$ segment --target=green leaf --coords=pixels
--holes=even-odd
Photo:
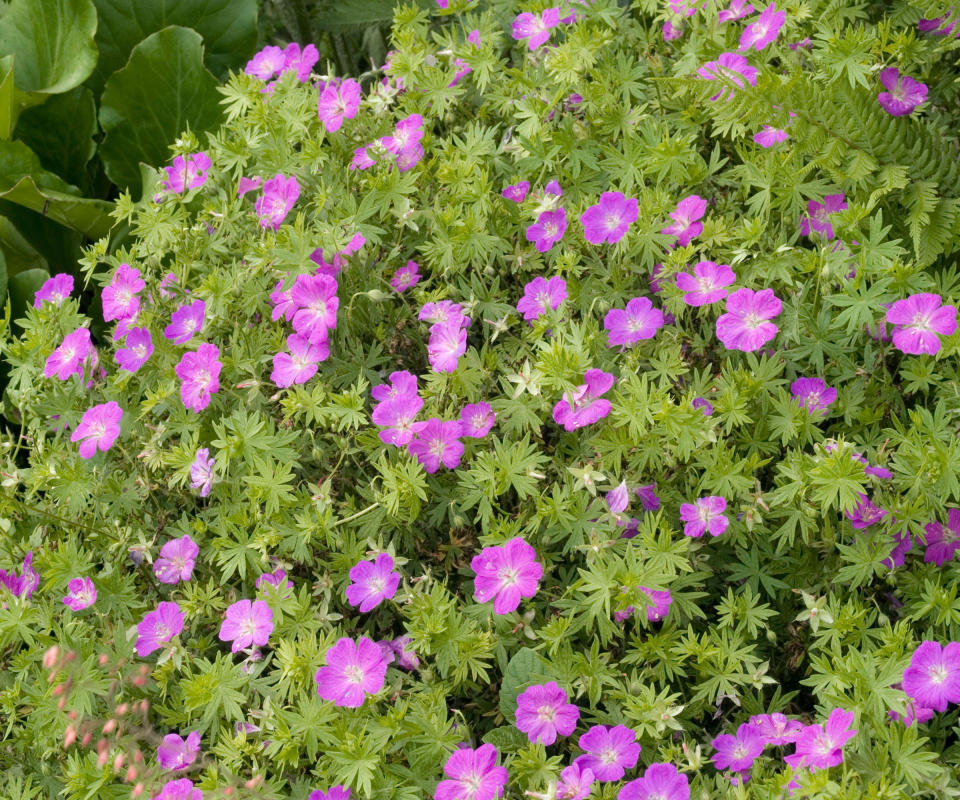
[[[96,107],[93,94],[88,88],[78,87],[70,92],[50,98],[45,104],[23,111],[16,124],[15,138],[27,144],[37,155],[44,168],[62,177],[68,182],[79,187],[87,187],[86,165],[96,152],[94,137],[97,130],[96,119]],[[2,84],[0,84],[0,104],[2,104]],[[0,133],[2,133],[2,117],[0,117]]]
[[[15,87],[24,92],[54,94],[66,92],[82,83],[91,73],[96,65],[98,52],[94,40],[97,24],[97,15],[92,0],[13,0],[0,21],[0,53],[16,55]]]
[[[96,90],[101,90],[111,74],[123,67],[137,44],[150,35],[170,26],[180,26],[193,29],[203,37],[206,67],[222,79],[230,69],[237,69],[253,54],[257,40],[257,0],[151,0],[147,2],[131,2],[127,0],[94,0],[99,18],[96,42],[100,52],[100,60],[89,84]]]
[[[115,183],[136,193],[140,190],[140,161],[156,166],[169,160],[169,145],[188,127],[196,133],[217,126],[221,120],[216,78],[202,66],[202,38],[196,31],[180,27],[169,27],[146,38],[134,50],[126,66],[111,76],[103,93],[99,118],[105,134],[100,151],[107,176]]]
[[[47,260],[20,231],[14,221],[5,216],[0,216],[0,251],[4,254],[7,266],[8,276],[36,267],[47,267]]]
[[[6,292],[8,279],[8,272],[5,257],[2,250],[0,250],[0,303],[1,305],[6,296]]]
[[[0,59],[0,140],[9,140],[16,122],[17,108],[13,64],[14,58],[12,54]]]
[[[28,305],[32,304],[36,292],[51,275],[45,270],[36,268],[21,272],[10,278],[8,285],[12,319],[17,319],[23,316]]]
[[[502,714],[508,719],[513,719],[517,703],[517,696],[529,686],[550,679],[546,662],[534,651],[528,648],[521,648],[510,660],[504,672],[499,697],[499,707]]]

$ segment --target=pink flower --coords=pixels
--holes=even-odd
[[[290,43],[284,50],[284,61],[280,70],[281,74],[295,69],[299,83],[305,83],[309,78],[313,67],[319,59],[319,53],[315,45],[309,43],[301,50],[298,43]]]
[[[517,303],[517,311],[523,315],[524,320],[532,321],[544,315],[550,310],[556,310],[567,298],[567,288],[565,280],[557,275],[547,279],[541,276],[533,279],[524,286],[524,295]]]
[[[649,485],[641,486],[635,490],[636,494],[640,500],[642,506],[645,511],[655,511],[660,509],[660,500],[656,493],[656,484]]]
[[[643,777],[636,779],[625,784],[618,793],[617,800],[689,800],[690,796],[689,782],[687,776],[679,772],[673,764],[667,763],[652,763],[645,771]]]
[[[798,734],[805,727],[799,720],[791,720],[781,713],[769,714],[755,715],[750,718],[750,723],[755,726],[767,745],[780,746],[792,743],[796,740]]]
[[[274,572],[261,574],[257,579],[254,586],[259,590],[266,586],[271,586],[279,590],[283,590],[286,593],[282,596],[286,599],[292,598],[293,583],[287,578],[287,574],[285,570],[281,568],[277,568]]]
[[[626,482],[622,481],[618,486],[606,494],[606,502],[611,513],[618,515],[624,512],[627,508],[629,504],[629,497]]]
[[[521,203],[526,197],[530,188],[530,183],[527,181],[522,181],[515,184],[507,186],[502,190],[501,194],[504,198],[512,201],[516,203]]]
[[[466,330],[461,326],[460,321],[450,321],[446,323],[436,323],[431,328],[428,343],[428,359],[434,371],[439,372],[454,372],[457,367],[459,358],[466,350]]]
[[[287,337],[287,345],[290,353],[281,352],[274,355],[271,381],[280,388],[287,388],[292,385],[305,383],[316,374],[319,362],[326,360],[329,356],[329,346],[325,340],[313,345],[306,336],[295,334]]]
[[[912,549],[913,545],[913,537],[908,533],[893,533],[892,537],[895,543],[889,557],[881,562],[889,569],[905,565],[906,553]]]
[[[585,800],[590,794],[596,777],[590,768],[582,768],[579,764],[575,763],[562,770],[557,787],[557,797],[561,800]]]
[[[381,384],[372,388],[370,393],[373,399],[379,402],[391,400],[404,396],[414,396],[418,394],[417,377],[406,370],[392,372],[389,377],[389,383]]]
[[[683,25],[674,25],[672,21],[668,20],[662,24],[662,33],[664,41],[671,41],[680,38],[683,33]]]
[[[81,611],[91,606],[96,602],[97,596],[97,591],[91,578],[87,577],[78,577],[68,581],[68,593],[63,599],[64,604],[75,611]]]
[[[620,780],[624,776],[627,769],[632,769],[636,764],[642,747],[636,743],[636,734],[634,730],[622,725],[610,727],[597,724],[579,737],[578,746],[586,752],[573,761],[583,770],[591,769],[599,782],[608,782]]]
[[[860,493],[858,501],[852,510],[845,512],[846,517],[851,520],[852,527],[858,529],[862,529],[870,526],[880,521],[888,512],[878,507],[872,503],[866,494]]]
[[[417,262],[411,260],[404,266],[397,269],[394,274],[391,280],[391,286],[399,292],[402,292],[412,287],[418,283],[421,277],[418,270],[418,266]]]
[[[231,651],[235,653],[253,646],[265,646],[274,628],[273,621],[273,611],[265,601],[244,599],[232,603],[227,609],[217,637],[223,642],[232,641]]]
[[[542,253],[547,252],[558,242],[562,239],[567,228],[566,212],[562,207],[551,211],[545,211],[540,214],[535,223],[526,228],[526,236],[527,240],[534,243],[537,250]]]
[[[668,5],[672,13],[684,16],[685,17],[689,17],[695,14],[697,9],[695,0],[669,0]]]
[[[728,293],[725,287],[729,286],[736,280],[736,276],[730,266],[725,264],[718,265],[711,261],[700,261],[694,266],[694,275],[684,272],[677,273],[676,284],[678,288],[685,292],[683,300],[687,306],[698,307],[714,303],[726,297]]]
[[[260,226],[264,228],[270,227],[277,231],[299,197],[300,191],[299,184],[295,176],[286,177],[280,173],[263,183],[263,193],[257,200],[255,204],[255,211],[258,216]]]
[[[553,408],[553,418],[556,423],[564,426],[565,430],[572,431],[594,423],[607,416],[611,408],[610,401],[601,398],[612,386],[615,381],[614,376],[597,369],[589,369],[584,376],[585,383],[579,386],[571,393],[567,393]]]
[[[648,621],[655,622],[662,620],[666,617],[672,604],[672,596],[669,590],[653,590],[642,586],[638,589],[649,598],[650,604],[646,606],[646,613]]]
[[[424,403],[423,399],[415,394],[411,395],[405,394],[392,399],[381,402],[373,409],[372,420],[376,425],[386,428],[379,433],[379,437],[384,443],[399,447],[407,445],[413,441],[414,437],[426,428],[427,422],[422,421],[418,422],[416,418]]]
[[[808,201],[808,214],[801,218],[800,227],[801,234],[810,237],[812,230],[822,234],[828,240],[833,239],[834,233],[829,218],[830,214],[848,209],[843,193],[832,195],[826,195],[822,204],[812,200]]]
[[[752,86],[756,86],[757,70],[748,63],[745,57],[737,53],[726,52],[721,54],[716,61],[706,62],[696,73],[706,80],[722,80],[730,82],[741,89],[744,85],[744,80]],[[734,96],[735,91],[727,86],[725,86],[716,94],[709,99],[716,100],[722,97],[728,100]]]
[[[911,114],[915,108],[927,99],[928,87],[924,84],[906,75],[901,76],[897,67],[890,67],[883,70],[880,74],[880,81],[887,90],[878,94],[878,102],[891,116],[901,116]]]
[[[189,733],[185,741],[180,735],[172,733],[164,736],[163,741],[157,748],[157,761],[164,770],[180,770],[187,769],[195,760],[200,750],[201,744],[201,738],[197,730]]]
[[[460,436],[474,438],[482,438],[487,435],[495,423],[495,415],[490,405],[484,402],[469,404],[462,409],[460,415]]]
[[[843,761],[842,748],[846,742],[856,734],[857,730],[848,730],[854,719],[854,714],[838,708],[833,710],[824,726],[816,724],[805,727],[797,736],[794,754],[786,756],[784,760],[792,767],[805,767],[815,769],[835,767]]]
[[[703,224],[699,221],[705,214],[707,201],[697,195],[690,195],[679,202],[676,209],[669,214],[673,222],[668,226],[660,231],[661,234],[677,236],[676,246],[685,247],[703,231]]]
[[[339,300],[336,294],[338,287],[336,279],[324,274],[301,274],[297,278],[291,290],[290,298],[297,309],[292,316],[292,324],[295,331],[308,338],[311,343],[316,344],[327,340],[329,329],[336,329]]]
[[[332,82],[327,84],[320,93],[318,104],[318,116],[326,131],[331,133],[339,130],[342,126],[344,119],[352,119],[356,117],[359,109],[361,98],[361,85],[352,79],[347,79],[340,83]]]
[[[310,793],[308,800],[349,800],[350,796],[350,789],[343,785],[336,785],[324,792],[320,790],[316,790]]]
[[[608,332],[608,348],[618,345],[628,346],[646,339],[651,339],[664,324],[665,319],[662,311],[654,307],[647,297],[638,297],[630,300],[624,309],[611,309],[604,318],[604,327]]]
[[[79,452],[82,458],[88,459],[94,456],[97,450],[105,453],[110,448],[120,433],[120,423],[123,412],[115,400],[90,407],[84,414],[79,424],[71,435],[71,443],[80,441]]]
[[[545,10],[540,14],[535,14],[528,12],[521,13],[514,19],[512,27],[512,38],[516,40],[528,39],[528,47],[532,52],[548,41],[550,35],[549,31],[560,23],[559,8],[550,8]]]
[[[530,742],[538,742],[546,746],[552,745],[557,740],[557,735],[568,736],[575,730],[580,711],[576,705],[568,703],[568,695],[556,682],[552,681],[546,684],[530,686],[517,697],[516,726],[522,732],[527,734]]]
[[[715,537],[721,535],[728,527],[729,521],[723,513],[726,509],[727,505],[725,498],[718,496],[708,496],[696,500],[694,504],[685,503],[680,506],[680,519],[685,522],[684,531],[685,536],[699,538],[706,532]]]
[[[164,786],[160,794],[154,797],[153,800],[203,800],[202,791],[198,788],[194,788],[193,782],[188,779],[184,778],[170,781]]]
[[[946,528],[937,521],[929,523],[925,526],[925,546],[924,561],[941,566],[954,558],[955,554],[960,550],[960,509],[953,508],[948,510],[948,520]]]
[[[190,340],[194,335],[202,329],[205,317],[205,301],[197,300],[192,303],[183,305],[171,314],[171,322],[164,330],[164,337],[178,344],[183,344]]]
[[[746,3],[746,0],[731,0],[730,6],[726,9],[721,10],[718,15],[718,21],[722,23],[730,21],[736,21],[753,12],[754,8],[752,4]]]
[[[72,374],[83,375],[83,365],[91,350],[91,339],[89,329],[81,327],[66,335],[60,345],[52,351],[46,360],[43,375],[48,378],[55,376],[62,380],[67,380]]]
[[[71,275],[64,273],[58,273],[52,277],[48,278],[41,287],[35,294],[33,306],[36,308],[40,308],[43,302],[46,301],[58,306],[72,293],[74,286],[74,280]]]
[[[345,636],[327,651],[326,658],[327,665],[319,669],[315,676],[319,697],[334,702],[337,706],[354,708],[362,706],[367,694],[375,694],[383,688],[387,665],[379,647],[367,637],[361,637],[357,643]]]
[[[282,70],[286,61],[284,52],[279,46],[266,46],[253,57],[245,66],[244,72],[265,81],[273,78],[275,74]]]
[[[161,549],[160,556],[153,565],[154,573],[160,583],[167,584],[174,584],[191,579],[199,549],[188,534],[183,537],[166,542]]]
[[[199,448],[196,452],[194,460],[190,467],[190,487],[195,489],[200,488],[200,497],[207,497],[210,493],[214,477],[213,468],[215,464],[215,459],[210,457],[208,448]]]
[[[638,200],[634,198],[628,198],[619,192],[604,192],[596,205],[590,207],[579,217],[584,230],[585,239],[592,244],[610,243],[615,244],[623,238],[632,223],[637,219],[639,211]]]
[[[753,136],[753,141],[765,148],[771,147],[788,139],[789,137],[786,131],[781,129],[775,128],[769,125],[764,125],[761,131],[757,133]]]
[[[477,602],[484,603],[494,600],[494,613],[505,614],[515,611],[522,598],[530,598],[536,594],[543,569],[536,559],[536,550],[520,537],[514,537],[501,546],[486,547],[471,560],[471,567],[476,574],[474,596]]]
[[[175,373],[181,381],[180,394],[185,407],[198,413],[209,405],[211,394],[219,391],[219,375],[222,367],[217,346],[207,343],[202,343],[195,352],[185,352],[175,368]]]
[[[187,155],[188,156],[179,155],[174,158],[171,166],[164,168],[167,176],[161,185],[165,191],[178,194],[188,189],[200,188],[206,182],[211,162],[205,151]]]
[[[465,447],[459,440],[461,429],[459,421],[443,421],[438,418],[431,418],[417,431],[414,439],[407,444],[408,452],[418,460],[428,474],[436,473],[441,463],[448,469],[454,469],[459,465]]]
[[[449,777],[437,785],[434,794],[434,800],[493,800],[502,796],[508,777],[507,769],[496,765],[497,751],[492,744],[484,744],[477,748],[461,747],[451,754],[444,766],[444,773]]]
[[[358,606],[361,612],[368,612],[380,604],[383,600],[393,598],[400,581],[400,574],[393,571],[394,560],[390,555],[382,553],[373,561],[361,561],[351,568],[349,575],[352,582],[346,589],[346,597],[351,606]]]
[[[115,358],[118,364],[123,369],[135,373],[150,357],[154,350],[151,335],[147,328],[139,327],[129,329],[125,342],[125,346],[116,351]]]
[[[722,734],[713,739],[712,745],[717,752],[712,757],[715,767],[719,770],[729,769],[735,772],[748,772],[751,768],[755,759],[762,754],[766,743],[757,726],[747,723],[739,725],[736,735]]]
[[[812,414],[816,412],[825,411],[837,399],[837,390],[832,387],[827,387],[823,379],[819,378],[799,378],[791,384],[791,392],[794,399],[799,402],[800,407],[805,409]]]
[[[885,321],[895,326],[892,337],[894,346],[902,352],[913,355],[938,353],[941,346],[939,335],[952,335],[957,329],[957,308],[951,305],[943,305],[939,295],[930,293],[919,293],[894,302],[887,311]]]
[[[420,662],[414,650],[412,649],[410,637],[405,635],[396,638],[391,641],[381,642],[377,642],[381,649],[388,664],[396,660],[398,666],[404,669],[411,670],[418,668]]]
[[[903,689],[906,694],[922,706],[941,712],[947,709],[948,704],[960,702],[960,642],[950,642],[944,647],[937,642],[926,640],[913,653],[910,664],[903,673]]]
[[[759,52],[776,39],[786,19],[786,11],[777,11],[772,3],[754,21],[745,28],[741,36],[738,50],[742,52],[754,48]]]
[[[15,596],[30,599],[39,584],[39,574],[32,566],[33,554],[31,549],[24,557],[22,564],[22,574],[18,576],[14,570],[9,573],[0,568],[0,586],[4,587]]]
[[[255,190],[259,188],[263,180],[258,176],[254,176],[253,178],[241,177],[238,182],[238,187],[237,194],[238,198],[242,198],[247,193]]]
[[[418,320],[438,324],[450,322],[463,327],[469,327],[470,321],[462,312],[462,307],[458,304],[448,300],[443,300],[436,302],[427,302],[421,309],[418,315]]]
[[[108,321],[126,319],[134,317],[138,314],[140,306],[138,294],[145,286],[138,269],[132,268],[127,263],[121,263],[112,277],[110,284],[103,289],[102,296],[102,305],[104,320]]]
[[[894,710],[888,710],[888,716],[893,722],[902,721],[905,727],[910,727],[915,723],[925,723],[930,721],[935,714],[934,710],[914,703],[906,703],[906,713],[902,716]]]
[[[749,352],[757,350],[777,335],[778,327],[769,320],[780,314],[783,305],[770,288],[756,291],[742,287],[729,295],[726,302],[726,313],[719,316],[716,322],[716,334],[727,349]]]
[[[155,610],[146,614],[142,621],[137,626],[138,637],[135,648],[138,657],[145,657],[169,642],[184,629],[184,616],[176,602],[160,602]]]

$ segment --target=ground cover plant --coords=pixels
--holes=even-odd
[[[219,89],[225,123],[207,136],[182,131],[167,163],[143,168],[143,196],[120,195],[112,232],[84,252],[80,280],[51,276],[20,317],[3,319],[5,437],[0,445],[0,764],[9,798],[375,798],[620,800],[942,798],[960,794],[960,481],[957,303],[960,299],[957,10],[934,2],[580,2],[447,2],[396,7],[387,65],[352,79],[329,74],[304,42],[263,48]],[[76,299],[80,287],[97,292],[98,328]]]

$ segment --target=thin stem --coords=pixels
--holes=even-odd
[[[377,508],[380,504],[375,502],[363,509],[345,518],[333,522],[328,528],[334,528],[345,523],[352,521],[364,515]]]

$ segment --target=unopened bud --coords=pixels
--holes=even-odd
[[[137,783],[132,792],[132,797],[138,797],[143,794],[145,788],[143,782]]]
[[[62,711],[65,707],[66,703],[66,698],[61,698],[58,702],[57,707],[58,705],[58,710]]]
[[[124,763],[125,759],[125,755],[120,751],[115,757],[113,763],[113,769],[116,773],[120,771]]]
[[[44,668],[48,669],[52,668],[55,664],[59,655],[59,647],[53,644],[45,653],[43,659],[43,664]]]
[[[134,766],[130,766],[127,771],[125,778],[126,782],[133,782],[137,778],[138,772]]]
[[[97,763],[97,767],[101,768],[105,766],[109,758],[108,753],[105,751],[98,756]]]
[[[116,714],[123,715],[127,713],[128,709],[128,703],[121,703],[116,710]]]
[[[106,734],[112,733],[116,728],[117,724],[115,719],[111,718],[103,725],[103,732]]]
[[[64,738],[64,748],[69,748],[73,743],[76,739],[77,733],[75,728],[72,724],[67,726],[65,731]]]
[[[106,666],[109,660],[108,654],[104,653],[99,656],[98,662],[100,666]]]
[[[81,743],[82,747],[86,747],[89,745],[92,738],[92,734],[88,731],[87,731],[82,738]]]

